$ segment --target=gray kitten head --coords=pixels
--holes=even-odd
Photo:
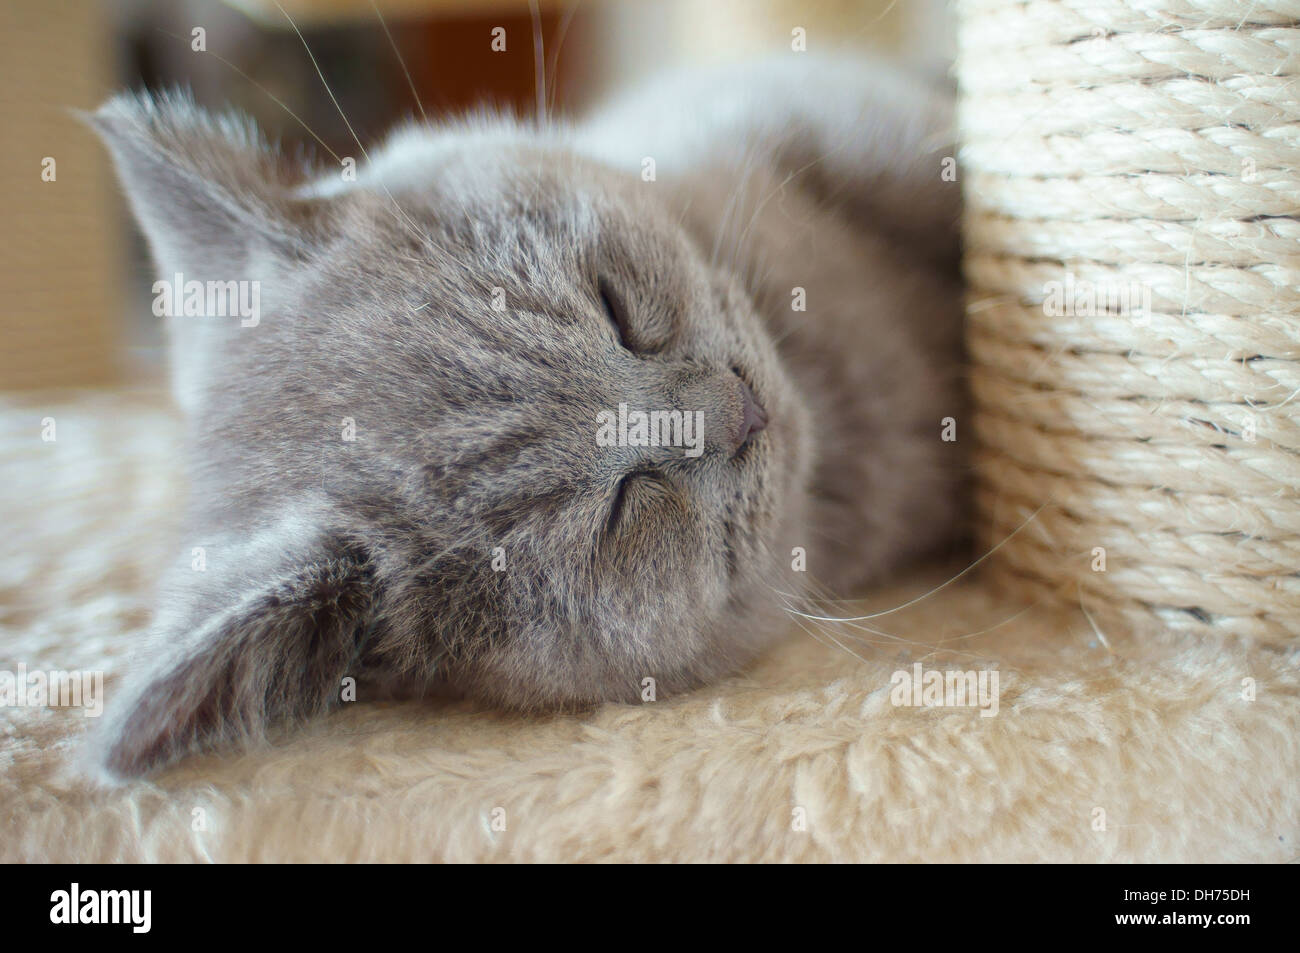
[[[809,417],[743,287],[679,223],[686,203],[670,186],[607,168],[569,149],[561,132],[538,134],[500,120],[402,131],[350,176],[288,161],[240,119],[208,117],[183,98],[121,96],[91,117],[111,150],[168,292],[177,393],[190,418],[191,501],[181,566],[166,584],[149,655],[110,715],[100,755],[115,774],[140,774],[197,746],[257,736],[272,721],[310,716],[337,702],[349,677],[459,693],[526,710],[639,699],[648,678],[660,693],[686,688],[744,663],[775,628],[772,589],[791,585],[789,532],[801,524],[811,457]],[[193,283],[245,292],[235,315],[183,314]],[[644,445],[637,412],[652,412],[660,446]]]

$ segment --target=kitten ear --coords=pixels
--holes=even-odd
[[[189,95],[175,91],[161,94],[121,93],[85,118],[108,145],[131,206],[162,272],[228,278],[244,273],[253,254],[266,248],[287,259],[300,255],[314,230],[322,226],[322,201],[295,197],[292,188],[308,179],[308,168],[294,165],[269,146],[253,121],[237,114],[212,115],[197,107]]]
[[[342,678],[353,672],[363,647],[364,633],[375,618],[373,574],[364,553],[335,539],[314,545],[305,559],[269,554],[266,540],[252,546],[208,547],[210,561],[170,606],[155,625],[156,656],[143,674],[130,679],[126,694],[111,702],[103,726],[93,742],[96,760],[115,778],[140,776],[204,747],[255,742],[269,726],[282,721],[304,719],[329,709],[340,697]]]

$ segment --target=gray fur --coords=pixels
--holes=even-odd
[[[334,705],[347,675],[409,691],[457,693],[529,711],[640,699],[643,678],[655,678],[659,696],[697,686],[741,666],[785,629],[777,591],[799,590],[808,575],[791,570],[793,547],[806,548],[810,575],[836,591],[857,587],[949,540],[959,519],[957,446],[939,441],[942,417],[960,417],[954,184],[940,182],[945,99],[880,68],[801,61],[672,80],[609,106],[582,125],[539,129],[494,117],[398,131],[353,181],[286,161],[243,120],[210,117],[182,96],[117,96],[91,117],[111,151],[163,278],[260,281],[263,311],[255,328],[231,318],[172,317],[176,392],[191,421],[186,546],[205,546],[206,571],[183,566],[168,580],[148,654],[111,710],[98,743],[103,764],[119,777],[145,773],[202,746],[255,741],[270,724],[309,717]],[[597,447],[595,416],[620,405],[705,412],[705,453],[691,459],[678,447]],[[743,380],[767,411],[769,425],[742,444]],[[622,302],[631,352],[601,304],[601,281]],[[617,516],[610,515],[620,481],[635,470]],[[791,311],[793,287],[806,288],[807,312]],[[656,158],[656,180],[641,178],[644,157]],[[355,420],[355,441],[343,440],[344,418]]]

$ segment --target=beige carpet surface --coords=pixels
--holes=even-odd
[[[196,757],[149,781],[112,789],[96,787],[73,770],[89,718],[67,707],[0,707],[0,861],[451,861],[506,860],[569,861],[1289,861],[1300,857],[1300,654],[1093,630],[1087,619],[998,601],[976,577],[857,627],[807,623],[745,674],[686,697],[540,720],[484,711],[462,703],[355,703],[260,752]],[[132,644],[149,620],[151,586],[167,548],[167,530],[183,487],[177,465],[178,423],[159,401],[143,396],[92,394],[5,404],[1,409],[0,669],[105,671],[108,706]],[[925,670],[998,671],[998,714],[984,718],[976,707],[905,707],[891,703],[891,675],[920,661]],[[920,573],[850,609],[857,615],[889,609],[929,591],[946,576]]]

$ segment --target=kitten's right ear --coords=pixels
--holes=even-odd
[[[133,211],[145,233],[159,269],[166,275],[179,271],[202,280],[235,278],[247,272],[251,258],[269,251],[283,259],[299,257],[324,225],[324,201],[295,197],[292,190],[309,178],[310,169],[291,163],[268,144],[252,120],[237,114],[212,115],[199,108],[188,95],[178,91],[165,93],[122,93],[84,117],[108,145]]]

